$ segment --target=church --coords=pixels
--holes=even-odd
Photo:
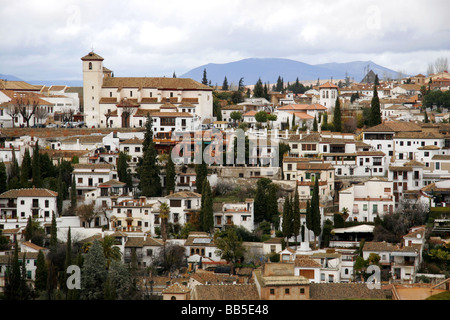
[[[149,77],[115,77],[112,71],[104,66],[102,57],[92,51],[81,58],[83,69],[83,93],[85,122],[88,127],[113,128],[131,128],[144,126],[148,115],[158,118],[158,123],[167,124],[167,128],[162,125],[158,130],[165,131],[175,131],[174,123],[185,124],[185,119],[189,119],[191,123],[202,123],[211,120],[213,113],[213,103],[212,88],[202,84],[192,79],[183,78]],[[177,129],[189,130],[193,127],[185,125]]]

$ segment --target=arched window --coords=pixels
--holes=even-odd
[[[176,300],[176,298],[177,297],[173,296],[172,295],[171,300]]]
[[[89,70],[92,70],[92,62],[89,62]]]

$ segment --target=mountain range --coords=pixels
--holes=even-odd
[[[297,77],[301,81],[331,80],[344,79],[348,76],[353,81],[360,82],[371,69],[381,79],[386,75],[395,78],[398,72],[377,64],[371,61],[356,61],[345,63],[329,63],[313,65],[289,59],[271,58],[250,58],[228,63],[220,64],[211,63],[197,67],[183,74],[178,77],[185,78],[190,78],[202,83],[203,73],[206,69],[207,78],[213,85],[222,86],[225,76],[229,84],[237,85],[242,77],[245,85],[254,85],[260,79],[265,83],[275,84],[280,76],[284,83],[296,81]],[[83,85],[82,80],[23,80],[11,75],[0,74],[0,79],[6,79],[12,81],[25,81],[34,85],[65,85],[78,87]]]
[[[356,61],[345,63],[329,63],[313,65],[289,59],[269,58],[250,58],[233,62],[221,64],[214,64],[212,63],[197,67],[181,75],[182,78],[191,78],[197,81],[202,82],[204,70],[206,70],[207,79],[214,85],[221,86],[226,76],[228,84],[238,84],[241,78],[243,78],[244,85],[254,85],[260,78],[263,83],[276,83],[278,78],[281,77],[284,83],[296,81],[297,77],[301,81],[310,81],[339,79],[345,79],[347,75],[353,81],[360,82],[371,69],[382,79],[386,74],[394,78],[398,72],[377,64],[371,61]]]

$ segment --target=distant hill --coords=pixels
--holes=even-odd
[[[347,75],[352,79],[357,82],[361,81],[368,71],[367,67],[377,73],[381,79],[384,74],[389,74],[392,78],[396,76],[397,72],[376,64],[371,61],[357,61],[345,63],[330,63],[314,65],[288,59],[268,58],[251,58],[223,64],[209,64],[197,67],[180,76],[183,78],[191,78],[197,81],[201,82],[203,77],[203,72],[206,68],[207,75],[207,79],[211,81],[211,84],[221,86],[226,75],[228,83],[237,85],[240,79],[244,77],[244,85],[254,85],[260,77],[263,83],[275,83],[280,75],[283,79],[284,83],[296,81],[297,77],[300,81],[317,80],[344,79]]]
[[[10,75],[0,74],[0,79],[4,80],[15,81],[22,81],[24,80],[20,79],[19,78],[12,75]]]

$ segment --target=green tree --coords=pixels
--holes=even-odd
[[[58,243],[57,235],[57,231],[56,214],[54,213],[53,212],[52,217],[50,232],[50,251],[52,254],[53,256],[56,252]]]
[[[168,159],[166,165],[165,172],[166,170],[166,188],[167,194],[169,194],[175,192],[176,178],[176,172],[175,165],[172,159],[172,149],[169,153]]]
[[[235,226],[226,228],[223,232],[216,233],[214,241],[218,250],[216,251],[219,256],[223,259],[230,263],[234,264],[243,257],[245,250],[242,244],[242,240],[238,238]]]
[[[226,91],[229,90],[229,86],[228,84],[227,77],[225,76],[222,87],[222,90]]]
[[[6,165],[3,163],[5,162],[0,162],[0,195],[8,190],[7,180],[8,178],[6,170]]]
[[[32,173],[32,162],[30,154],[28,148],[26,148],[23,158],[21,168],[20,183],[22,187],[22,188],[26,188],[30,186],[30,184],[29,180],[31,179]]]
[[[119,260],[113,260],[110,266],[105,284],[104,295],[104,300],[133,300],[135,297],[133,293],[135,291],[133,281],[130,270],[124,263]]]
[[[317,242],[317,237],[320,235],[321,231],[321,223],[320,206],[319,185],[319,178],[316,178],[313,190],[313,194],[311,200],[311,205],[312,227],[312,231],[313,231]]]
[[[48,269],[46,260],[44,254],[42,250],[39,250],[39,251],[36,263],[35,280],[35,288],[38,292],[42,292],[46,290],[48,273]]]
[[[231,119],[235,120],[234,121],[235,126],[238,120],[239,122],[242,118],[242,113],[238,111],[232,111],[230,115]]]
[[[270,183],[267,188],[266,207],[265,217],[265,221],[273,223],[276,223],[279,215],[278,206],[278,198],[277,194],[278,190],[279,189],[277,185],[273,183]]]
[[[333,127],[335,132],[342,132],[342,117],[340,103],[339,96],[336,100],[334,111],[333,120]]]
[[[323,115],[323,120],[321,124],[321,131],[325,131],[329,130],[328,123],[328,115],[329,114],[325,113]]]
[[[16,239],[15,244],[14,254],[9,259],[7,270],[8,270],[7,275],[5,278],[5,297],[9,300],[21,300],[21,291],[20,293],[21,285],[21,270],[18,255],[18,244]]]
[[[207,85],[208,85],[207,73],[206,69],[204,69],[203,74],[202,80],[202,84]]]
[[[159,174],[160,170],[159,166],[157,162],[157,153],[153,139],[152,120],[151,116],[148,114],[145,128],[145,132],[143,146],[143,156],[139,163],[138,167],[139,183],[139,188],[143,196],[150,197],[155,197],[161,195],[161,183]]]
[[[292,203],[292,199],[288,196],[286,196],[285,199],[283,207],[283,216],[282,229],[283,235],[286,239],[287,244],[289,240],[292,237],[293,233],[293,216]]]
[[[297,245],[297,237],[299,236],[300,232],[301,223],[300,220],[300,203],[298,191],[298,188],[295,188],[295,191],[292,206],[292,216],[293,224],[292,226],[293,230],[293,234],[295,237],[295,242]]]
[[[259,78],[254,87],[253,92],[253,96],[256,98],[260,98],[264,97],[264,88],[262,83],[261,78]]]
[[[60,166],[59,171],[57,183],[57,209],[59,214],[62,215],[63,211],[63,203],[65,190],[64,185],[65,187],[62,177],[62,169]]]
[[[120,152],[119,154],[117,166],[117,172],[120,183],[121,182],[125,183],[126,185],[127,190],[131,190],[132,188],[132,178],[131,173],[129,169],[128,161],[129,157],[126,153]]]
[[[37,188],[41,187],[42,180],[41,173],[41,167],[39,149],[39,145],[37,140],[33,151],[32,164],[32,185]]]
[[[208,172],[208,168],[206,163],[205,163],[203,159],[201,164],[197,164],[195,165],[196,179],[196,192],[200,194],[202,194],[202,190],[204,179],[207,178]]]
[[[267,118],[268,116],[267,112],[264,111],[260,111],[255,114],[255,119],[259,124],[264,123],[266,123],[267,122]]]
[[[95,240],[89,250],[84,259],[83,265],[81,269],[81,287],[80,298],[83,300],[102,300],[104,296],[104,286],[107,276],[106,264],[106,260],[104,256],[102,247],[99,241]]]
[[[370,113],[369,124],[371,126],[375,126],[382,123],[380,106],[380,102],[377,91],[377,87],[378,86],[374,85],[373,97],[371,101]]]
[[[267,205],[268,193],[267,193],[269,186],[272,182],[269,178],[261,178],[257,181],[257,185],[256,194],[254,200],[254,222],[257,224],[263,221],[267,215]]]
[[[75,175],[73,175],[72,180],[72,182],[70,192],[70,210],[72,213],[73,215],[76,211],[77,203],[77,190],[76,186]]]
[[[163,241],[164,245],[168,237],[168,230],[167,232],[168,224],[168,219],[170,212],[170,206],[166,203],[161,203],[160,208],[161,229],[161,234]]]
[[[103,250],[103,254],[106,260],[106,267],[108,270],[110,266],[112,262],[113,261],[120,261],[122,256],[122,254],[119,247],[115,245],[115,238],[110,235],[106,235],[100,240],[99,241]]]
[[[318,124],[316,116],[314,117],[313,126],[313,131],[317,132],[318,130]]]
[[[201,209],[200,217],[201,221],[202,230],[206,232],[212,232],[214,225],[213,199],[212,195],[212,191],[209,182],[207,178],[205,178],[203,184],[202,190]]]

